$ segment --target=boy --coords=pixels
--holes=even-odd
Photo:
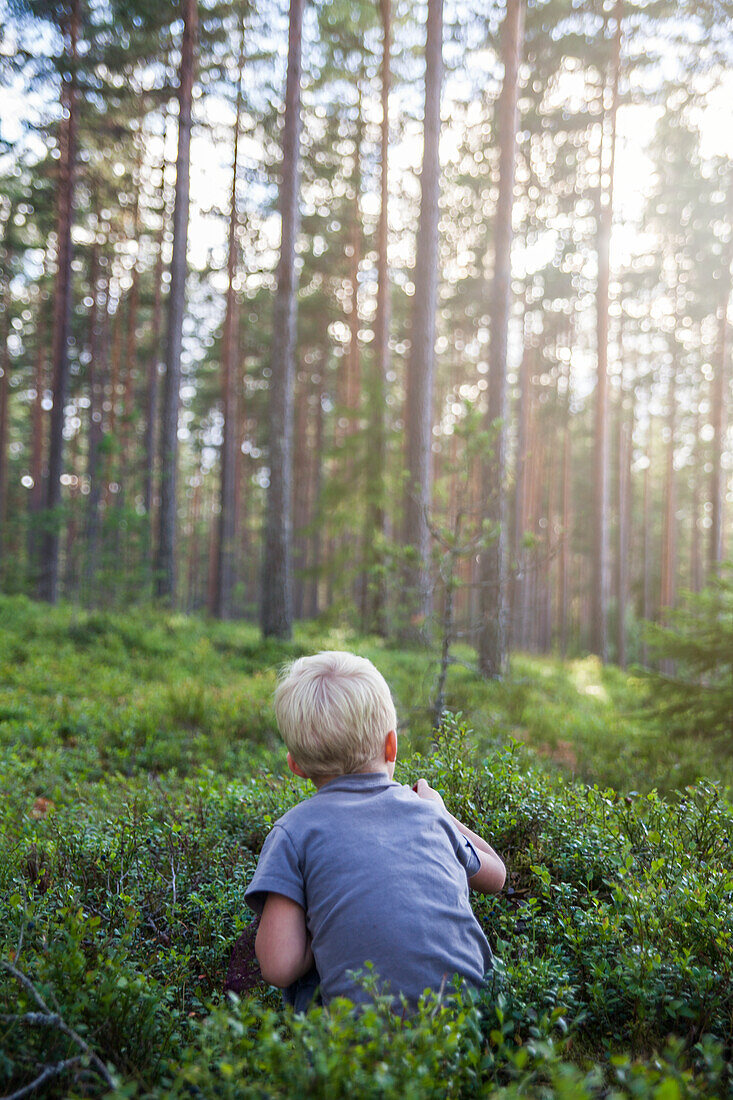
[[[369,999],[353,975],[370,962],[384,992],[404,995],[413,1007],[425,989],[442,990],[455,974],[479,987],[492,961],[490,947],[469,905],[468,885],[481,892],[498,892],[504,884],[505,866],[489,844],[448,814],[440,795],[421,778],[413,790],[393,781],[397,747],[395,708],[386,682],[371,662],[349,653],[325,652],[293,662],[275,691],[275,712],[293,774],[313,780],[317,793],[281,816],[268,835],[246,895],[247,904],[261,916],[254,949],[265,981],[285,989],[316,969],[324,1004],[340,995],[360,1003]]]

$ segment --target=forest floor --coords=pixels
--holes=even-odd
[[[430,719],[438,659],[423,651],[397,649],[343,630],[303,625],[289,644],[262,642],[256,627],[146,610],[116,614],[0,597],[0,1003],[14,1010],[0,1015],[0,1095],[22,1088],[51,1066],[44,1095],[330,1097],[480,1096],[504,1087],[506,1096],[586,1098],[609,1094],[664,1100],[730,1093],[733,1044],[733,812],[720,787],[733,785],[732,760],[699,739],[671,740],[648,711],[641,679],[588,658],[566,661],[516,654],[506,681],[485,683],[470,668],[471,652],[459,649],[448,679],[447,703],[458,718],[435,744]],[[398,1024],[386,1009],[357,1019],[338,1009],[296,1020],[279,1011],[275,993],[263,987],[237,1007],[222,995],[231,944],[249,920],[242,893],[271,822],[308,791],[288,775],[270,703],[278,669],[287,659],[323,648],[351,649],[374,660],[393,690],[400,722],[400,782],[423,774],[444,793],[451,809],[494,843],[510,867],[507,888],[498,898],[475,899],[474,908],[499,956],[504,986],[484,1007],[463,1006],[458,1016],[434,1005]],[[64,1026],[31,1022],[40,999]]]
[[[187,772],[198,763],[213,767],[230,777],[243,777],[239,761],[256,749],[271,770],[281,771],[285,763],[271,705],[278,668],[296,656],[324,649],[349,649],[371,659],[385,676],[395,697],[403,749],[428,752],[431,742],[432,708],[438,671],[438,652],[398,649],[341,628],[324,629],[313,623],[296,626],[292,643],[263,642],[254,624],[214,622],[195,617],[144,610],[123,614],[85,611],[69,606],[52,610],[21,598],[0,599],[0,744],[16,743],[38,753],[38,787],[45,773],[52,788],[60,752],[65,762],[60,774],[79,771],[92,779],[114,770],[128,775],[137,770]],[[703,777],[733,788],[733,756],[700,737],[669,735],[647,703],[643,678],[588,657],[565,661],[547,656],[514,654],[506,681],[486,682],[474,672],[475,656],[468,647],[456,647],[446,689],[447,706],[472,730],[469,748],[476,758],[515,739],[573,777],[622,791],[677,791]]]

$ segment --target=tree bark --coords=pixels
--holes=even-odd
[[[439,151],[442,72],[443,0],[428,0],[427,22],[424,126],[424,145],[421,178],[421,203],[417,238],[413,305],[411,323],[411,347],[407,371],[405,413],[407,478],[405,484],[403,542],[406,552],[404,585],[401,601],[406,621],[400,625],[400,633],[406,639],[420,638],[431,606],[429,582],[429,534],[428,517],[431,495],[433,377],[434,373],[438,262],[438,237],[440,176]]]
[[[729,239],[724,255],[723,268],[721,275],[721,292],[718,310],[718,340],[715,372],[711,396],[713,437],[712,444],[710,495],[712,507],[708,562],[710,573],[716,572],[723,558],[723,522],[725,495],[725,482],[722,466],[727,420],[727,397],[729,390],[729,327],[727,315],[731,292],[731,267],[733,263],[733,169],[728,181]]]
[[[65,527],[64,575],[62,581],[62,591],[67,599],[78,597],[79,585],[77,562],[78,504],[80,476],[78,470],[79,448],[81,432],[77,430],[69,443],[69,459],[68,464],[71,474],[76,475],[76,481],[71,484],[69,491],[68,520]],[[78,413],[77,405],[74,413]]]
[[[507,10],[502,34],[503,84],[497,108],[497,122],[499,154],[499,192],[495,217],[494,240],[494,266],[490,308],[489,380],[487,428],[491,435],[492,451],[483,468],[483,513],[491,528],[490,541],[481,554],[481,622],[478,640],[478,666],[483,677],[498,678],[505,674],[507,663],[507,637],[506,494],[505,481],[507,340],[511,303],[511,256],[519,71],[523,37],[524,13],[523,0],[507,0]]]
[[[305,611],[305,580],[304,575],[308,562],[308,538],[306,532],[309,516],[309,502],[311,449],[309,445],[308,386],[306,372],[299,372],[296,381],[294,403],[294,434],[293,449],[294,459],[293,482],[293,611],[295,619],[303,619]]]
[[[391,363],[389,339],[391,320],[391,293],[388,254],[389,177],[389,146],[390,128],[389,101],[391,78],[391,0],[378,0],[382,30],[381,87],[380,168],[380,209],[377,230],[377,300],[373,344],[374,352],[370,406],[370,442],[367,459],[367,495],[364,540],[364,559],[366,567],[363,610],[363,629],[383,636],[387,633],[383,543],[385,528],[386,428],[385,421],[386,399],[386,379]]]
[[[185,602],[187,607],[190,611],[195,605],[197,597],[200,552],[199,547],[200,542],[199,519],[200,498],[202,494],[202,483],[200,475],[195,477],[189,513],[190,531],[188,549],[188,567]]]
[[[68,344],[70,328],[72,300],[72,228],[75,184],[75,166],[78,122],[78,95],[76,69],[81,18],[79,0],[71,0],[68,24],[64,29],[65,51],[69,69],[62,77],[61,98],[64,115],[60,123],[56,229],[57,267],[54,299],[52,341],[53,403],[50,420],[48,475],[46,486],[44,528],[42,543],[39,597],[54,604],[58,597],[60,531],[61,477],[63,469],[63,431],[69,380]]]
[[[94,603],[96,577],[99,561],[100,509],[101,496],[100,451],[103,432],[103,395],[104,391],[103,328],[100,314],[103,307],[106,320],[107,310],[106,283],[103,287],[99,276],[99,247],[96,241],[92,247],[89,278],[89,286],[92,303],[89,319],[89,343],[90,357],[88,371],[89,408],[87,474],[89,482],[86,522],[86,558],[84,572],[84,587],[88,603]]]
[[[219,620],[233,617],[233,592],[235,577],[236,499],[236,474],[238,431],[238,336],[236,291],[235,287],[238,246],[237,235],[239,223],[237,208],[237,198],[239,155],[239,138],[242,103],[242,85],[244,61],[244,32],[242,32],[239,55],[239,76],[236,101],[228,243],[226,308],[222,344],[222,404],[224,424],[221,453],[220,498],[213,613]]]
[[[644,469],[643,488],[642,543],[642,597],[641,616],[644,621],[648,621],[651,614],[650,554],[650,483],[652,456],[653,452],[652,443],[652,422],[650,421],[648,432],[647,447],[647,464]],[[641,659],[642,665],[646,667],[648,663],[648,645],[645,635],[642,633],[642,648]]]
[[[163,309],[163,250],[166,220],[166,159],[164,150],[160,165],[161,178],[160,191],[160,224],[158,232],[157,251],[154,275],[153,307],[151,321],[151,347],[147,365],[145,405],[143,493],[143,506],[147,522],[144,551],[147,582],[151,589],[154,521],[153,515],[155,503],[154,492],[156,469],[156,441],[158,421],[158,402],[159,392],[158,377]]]
[[[595,411],[594,476],[593,571],[591,603],[591,648],[604,662],[607,658],[607,600],[609,588],[608,533],[607,521],[608,509],[608,370],[610,247],[613,217],[613,192],[623,4],[623,0],[616,0],[614,13],[615,27],[611,74],[612,96],[609,111],[603,115],[603,139],[608,119],[610,145],[607,164],[603,164],[605,139],[601,145],[599,178],[597,247],[598,257],[598,275],[596,301],[597,377]],[[607,187],[603,186],[603,176],[607,174]]]
[[[261,609],[261,626],[264,637],[290,638],[292,631],[292,527],[291,504],[293,407],[297,305],[296,292],[296,243],[299,225],[301,56],[304,0],[290,0],[288,57],[283,145],[283,157],[279,199],[281,219],[281,247],[273,315],[269,413],[269,456],[270,476],[267,497]]]
[[[121,453],[120,489],[116,506],[122,508],[129,490],[130,495],[134,494],[133,475],[133,465],[131,458],[133,437],[135,405],[135,389],[137,362],[137,326],[139,302],[140,274],[137,255],[133,264],[131,285],[128,298],[127,327],[125,342],[125,374]],[[141,118],[134,183],[135,195],[133,214],[133,239],[137,242],[140,238],[140,194],[143,152],[142,147],[142,118]]]
[[[145,466],[143,484],[143,505],[149,520],[152,515],[153,505],[153,492],[156,455],[155,443],[158,396],[158,367],[160,351],[160,338],[162,315],[163,264],[162,255],[163,234],[161,230],[154,275],[154,294],[151,324],[151,351],[147,366],[146,389],[146,416],[144,438]]]
[[[568,631],[569,562],[570,558],[570,500],[571,476],[570,387],[571,372],[569,362],[565,376],[566,386],[564,415],[561,511],[561,532],[559,574],[559,617],[560,653],[564,659],[567,653]]]
[[[350,305],[348,318],[349,336],[349,345],[346,368],[345,403],[349,420],[347,433],[352,434],[357,427],[361,392],[361,350],[359,336],[360,325],[359,310],[359,274],[362,256],[363,237],[361,221],[362,151],[364,132],[364,122],[362,114],[362,90],[363,72],[358,75],[358,92],[354,158],[351,179],[352,196],[351,203],[350,250],[349,279]],[[353,466],[353,455],[348,460]]]
[[[328,337],[326,333],[320,352],[316,372],[313,377],[315,417],[314,436],[314,450],[311,493],[312,502],[309,556],[311,575],[309,591],[309,616],[314,619],[319,613],[319,597],[321,562],[323,535],[321,514],[323,479],[324,451],[324,425],[323,394],[324,380],[328,354]]]
[[[179,82],[179,121],[170,287],[168,303],[168,321],[165,377],[163,391],[161,445],[161,497],[155,583],[156,594],[170,605],[174,602],[176,590],[176,503],[179,405],[180,397],[182,334],[186,291],[190,177],[190,149],[192,122],[192,105],[198,20],[197,0],[184,0],[183,10],[184,20]]]
[[[667,429],[668,435],[665,459],[665,478],[663,528],[661,562],[661,579],[660,608],[661,612],[674,606],[676,591],[676,485],[674,466],[676,419],[676,381],[677,363],[673,362],[668,386],[667,405]]]
[[[9,417],[9,386],[11,361],[9,347],[11,298],[10,281],[10,258],[6,249],[4,260],[7,267],[0,277],[2,281],[2,329],[0,333],[0,567],[4,557],[6,524],[8,511],[7,504],[9,441],[8,435]]]
[[[699,386],[695,412],[694,443],[692,477],[691,524],[690,561],[690,587],[693,592],[699,592],[702,586],[702,565],[700,527],[701,472],[704,465],[703,448],[700,433],[701,422],[700,403],[702,383],[698,381]]]
[[[525,530],[530,463],[529,440],[530,435],[531,365],[534,350],[525,331],[524,347],[519,372],[519,389],[517,419],[517,434],[515,458],[515,486],[513,535],[514,577],[512,587],[512,645],[520,649],[524,643],[526,580],[526,568],[527,554],[523,544]]]
[[[633,426],[633,389],[628,397],[630,413],[626,415],[624,392],[622,388],[619,399],[618,420],[618,507],[617,530],[617,574],[616,578],[617,598],[617,612],[616,661],[620,668],[625,668],[627,663],[626,642],[626,610],[628,595],[629,520],[630,469]]]
[[[40,579],[39,566],[39,534],[38,519],[43,507],[44,494],[43,475],[44,445],[44,412],[42,403],[47,381],[47,351],[46,340],[47,324],[46,311],[43,293],[39,291],[36,313],[35,336],[36,342],[34,372],[34,385],[35,395],[32,406],[30,420],[30,471],[33,482],[29,497],[28,554],[28,574],[32,589],[37,590]]]
[[[8,508],[9,419],[10,382],[11,360],[9,339],[11,332],[11,313],[12,299],[11,286],[14,252],[11,237],[16,210],[16,203],[11,199],[6,205],[4,223],[1,227],[2,237],[0,268],[0,472],[0,571],[7,548],[6,539]]]

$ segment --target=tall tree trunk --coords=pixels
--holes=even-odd
[[[364,538],[364,559],[367,571],[364,588],[363,629],[383,636],[387,633],[383,542],[385,527],[386,430],[385,421],[386,397],[386,379],[391,363],[389,340],[391,319],[391,293],[388,254],[389,178],[388,172],[390,127],[389,104],[391,77],[391,0],[378,0],[382,28],[381,89],[380,168],[380,209],[377,230],[377,301],[374,329],[372,381],[370,396],[370,438],[367,459],[366,512]]]
[[[731,269],[733,262],[733,169],[730,170],[728,186],[728,219],[729,241],[725,250],[720,285],[720,302],[718,308],[718,339],[715,372],[713,382],[711,403],[713,435],[712,445],[710,494],[712,509],[708,561],[711,574],[716,571],[723,557],[723,522],[725,495],[725,482],[722,464],[727,422],[726,409],[729,390],[729,360],[730,356],[729,327],[727,316],[731,293]]]
[[[2,283],[2,308],[0,338],[0,567],[3,561],[6,525],[8,511],[7,504],[9,443],[8,433],[9,421],[9,387],[11,358],[9,347],[11,298],[10,281],[10,258],[6,250],[4,258],[7,266],[1,277]]]
[[[514,520],[512,538],[513,545],[514,573],[512,587],[512,645],[520,649],[524,642],[524,622],[527,554],[523,542],[526,524],[527,495],[530,457],[529,452],[531,381],[531,363],[533,351],[525,325],[525,337],[523,354],[519,372],[519,388],[517,418],[517,435],[515,457],[515,479]]]
[[[200,554],[199,549],[200,538],[199,529],[199,520],[200,498],[203,492],[202,487],[202,479],[199,474],[194,480],[189,517],[190,530],[188,548],[188,569],[185,600],[185,606],[190,610],[195,606],[198,583]]]
[[[78,597],[79,583],[77,555],[78,509],[79,486],[80,478],[78,471],[79,448],[81,432],[77,431],[72,437],[69,447],[69,467],[72,475],[77,474],[76,480],[72,482],[69,493],[69,516],[65,531],[64,573],[62,583],[62,592],[67,599],[73,596]],[[79,412],[76,406],[75,413]]]
[[[565,377],[566,383],[564,417],[562,475],[560,560],[559,565],[559,594],[558,598],[560,625],[559,631],[561,655],[564,659],[567,653],[568,633],[568,603],[570,544],[570,501],[571,445],[570,422],[570,382],[571,376],[570,363],[568,363]]]
[[[644,469],[643,490],[642,539],[642,599],[641,616],[644,621],[648,621],[651,614],[650,551],[650,487],[651,467],[653,451],[652,444],[652,421],[650,421],[648,430],[647,451],[647,464]],[[646,636],[642,633],[642,650],[641,659],[643,667],[648,665],[648,644],[646,640]]]
[[[539,522],[542,517],[542,501],[546,455],[543,419],[538,412],[534,418],[531,468],[530,473],[528,503],[529,528],[536,539],[528,563],[525,626],[529,648],[536,653],[539,648],[540,604],[540,571],[542,547],[542,529]]]
[[[300,116],[303,12],[304,0],[290,0],[289,36],[282,169],[279,199],[281,219],[281,247],[273,315],[269,413],[269,457],[270,477],[267,496],[261,611],[261,626],[264,637],[290,638],[292,631],[292,526],[291,503],[292,466],[293,397],[297,313],[295,255],[299,223],[300,141]]]
[[[293,446],[294,460],[293,483],[293,610],[295,619],[303,619],[305,611],[305,580],[304,575],[308,561],[308,541],[306,530],[309,512],[310,463],[311,451],[309,444],[308,388],[306,375],[304,371],[296,380],[294,410],[294,439]]]
[[[170,287],[168,303],[168,321],[165,376],[163,392],[161,444],[161,497],[155,585],[157,595],[172,604],[175,598],[176,586],[176,501],[179,403],[180,396],[182,334],[185,303],[189,209],[190,151],[192,120],[192,107],[198,15],[197,0],[184,0],[183,9],[184,21],[179,80],[179,121]]]
[[[44,420],[43,399],[47,381],[46,311],[43,295],[39,291],[36,313],[35,337],[36,341],[35,355],[34,386],[35,393],[30,418],[30,471],[33,482],[29,499],[28,548],[28,573],[32,588],[36,590],[40,581],[39,564],[39,532],[38,518],[42,511],[44,495],[43,474],[44,440]]]
[[[79,108],[76,69],[80,28],[80,0],[71,0],[68,23],[65,29],[65,53],[69,67],[62,80],[61,95],[63,115],[59,128],[59,151],[57,199],[57,268],[54,298],[52,348],[53,380],[53,404],[50,420],[48,475],[46,486],[44,531],[42,545],[39,596],[54,604],[58,596],[58,583],[60,532],[61,477],[63,470],[63,431],[69,379],[68,343],[70,330],[72,299],[72,240],[71,233],[73,217],[76,149]]]
[[[668,387],[667,430],[668,436],[665,460],[664,510],[661,561],[661,577],[660,608],[661,612],[674,606],[676,593],[676,483],[674,467],[676,420],[676,381],[677,365],[675,361],[672,366]]]
[[[494,230],[494,266],[490,308],[489,380],[487,428],[491,435],[492,453],[485,463],[483,473],[484,516],[491,528],[490,541],[481,554],[481,622],[478,640],[478,663],[481,674],[486,677],[500,678],[506,670],[508,654],[506,633],[507,601],[505,456],[506,428],[506,382],[508,330],[511,307],[511,255],[519,70],[523,38],[524,0],[508,0],[502,36],[503,84],[497,108],[497,131],[499,154],[499,187]]]
[[[559,469],[557,458],[557,448],[551,448],[548,458],[547,471],[547,497],[545,534],[546,540],[544,555],[543,581],[544,585],[543,598],[543,613],[542,617],[543,629],[541,651],[546,653],[551,651],[553,647],[553,592],[555,588],[552,582],[554,555],[553,539],[556,528],[556,519]]]
[[[151,347],[147,366],[146,383],[144,441],[143,504],[147,525],[145,535],[144,557],[146,565],[147,583],[151,587],[153,543],[153,527],[154,491],[156,468],[156,439],[158,419],[158,398],[159,394],[158,375],[163,309],[163,251],[166,220],[166,159],[164,150],[161,160],[160,169],[161,174],[160,197],[161,207],[154,278],[153,305],[151,324]]]
[[[617,613],[616,662],[621,668],[625,668],[627,663],[626,644],[626,609],[628,593],[629,525],[630,468],[633,426],[633,389],[629,395],[630,414],[626,414],[623,387],[619,397],[618,422],[618,510],[616,555],[617,559],[616,587],[617,591]]]
[[[239,552],[240,561],[244,563],[250,551],[247,528],[247,518],[248,502],[244,487],[245,456],[242,450],[246,423],[245,406],[244,366],[241,342],[241,327],[239,323],[239,310],[237,310],[237,341],[239,349],[237,359],[237,374],[235,384],[235,397],[236,433],[234,475],[234,526]],[[239,570],[238,575],[238,582],[243,591],[244,581],[244,570]],[[237,616],[241,615],[241,599],[236,612]]]
[[[313,376],[315,415],[315,432],[311,496],[312,500],[310,545],[309,556],[311,573],[309,597],[309,616],[314,619],[319,613],[319,597],[323,528],[321,513],[323,478],[324,426],[323,389],[328,352],[328,338],[326,334],[321,350],[316,372]]]
[[[109,415],[109,430],[111,438],[116,441],[118,429],[118,401],[120,385],[119,384],[121,368],[124,312],[124,304],[123,300],[118,300],[111,327],[111,347],[109,381],[109,400],[110,404]],[[108,504],[110,499],[109,486],[106,487],[106,497]],[[115,469],[115,477],[118,471]]]
[[[597,248],[598,254],[598,274],[596,299],[597,371],[595,414],[594,469],[593,575],[591,605],[591,648],[604,662],[607,658],[607,598],[609,589],[608,534],[607,524],[608,504],[608,370],[610,247],[613,217],[613,192],[623,4],[623,0],[616,0],[614,13],[615,27],[611,77],[611,102],[608,112],[604,110],[599,177]],[[608,159],[605,163],[604,151],[607,125],[609,145]],[[608,180],[607,189],[602,188],[604,173]]]
[[[102,322],[102,309],[105,323],[108,317],[106,286],[99,277],[99,249],[96,241],[92,247],[89,279],[92,302],[89,318],[89,340],[90,356],[88,372],[89,408],[87,470],[89,489],[87,500],[86,533],[86,559],[84,571],[84,585],[87,602],[93,603],[99,559],[101,485],[100,454],[103,431],[104,357],[104,331],[106,327]]]
[[[214,603],[216,584],[218,532],[219,527],[214,506],[219,493],[212,479],[211,500],[210,507],[206,506],[207,493],[204,494],[204,517],[210,517],[208,524],[208,551],[206,559],[207,564],[206,577],[206,585],[203,596],[203,605],[208,608],[212,607]],[[198,474],[203,479],[203,471]]]
[[[431,498],[432,418],[438,267],[438,237],[440,174],[439,151],[442,74],[443,0],[428,0],[427,16],[424,127],[424,145],[421,178],[421,202],[417,238],[413,306],[411,322],[411,348],[407,371],[405,412],[407,477],[405,486],[403,543],[406,549],[405,583],[401,600],[407,620],[401,624],[401,634],[407,638],[419,637],[431,606],[429,582],[429,537],[428,514]]]
[[[703,448],[700,436],[701,419],[700,408],[700,390],[698,390],[698,399],[696,403],[692,479],[691,525],[690,566],[690,587],[693,592],[699,592],[702,586],[702,563],[700,529],[701,472],[704,465]],[[702,388],[702,381],[697,384]]]
[[[362,90],[363,72],[359,72],[358,81],[357,117],[354,144],[354,158],[351,178],[352,198],[351,220],[349,245],[351,251],[349,269],[350,308],[348,318],[348,324],[350,337],[346,368],[345,402],[349,419],[348,433],[353,433],[357,425],[361,386],[361,350],[359,336],[360,325],[359,310],[359,272],[362,258],[363,236],[361,219],[362,161],[362,149],[364,134],[364,120],[362,114]],[[353,456],[348,460],[353,464]]]
[[[158,366],[160,355],[160,339],[162,315],[163,267],[162,251],[163,235],[161,230],[154,275],[154,294],[151,324],[151,351],[147,366],[145,407],[146,411],[144,442],[145,466],[143,484],[143,504],[146,515],[151,519],[153,506],[153,492],[156,454],[155,449],[158,395]]]
[[[134,494],[133,473],[131,458],[135,404],[135,388],[137,364],[137,329],[140,283],[140,273],[137,255],[133,264],[131,285],[128,298],[127,327],[125,343],[125,372],[121,454],[121,465],[120,488],[117,504],[119,508],[123,507],[126,496]],[[133,212],[133,239],[137,242],[140,238],[140,194],[143,152],[142,145],[142,118],[141,120],[134,180],[135,196]]]
[[[236,505],[236,475],[238,431],[238,344],[237,305],[235,285],[238,247],[237,235],[238,227],[237,197],[239,152],[239,138],[242,103],[242,76],[244,64],[244,32],[242,31],[239,55],[239,77],[236,102],[228,244],[226,308],[222,343],[222,383],[223,435],[221,452],[220,501],[214,592],[213,614],[220,619],[232,618],[234,609],[232,604],[235,573]]]
[[[0,576],[6,549],[6,541],[8,506],[9,421],[10,378],[11,362],[9,339],[11,331],[11,308],[12,302],[11,285],[13,261],[13,248],[7,234],[11,233],[16,211],[16,203],[11,200],[5,207],[6,218],[2,227],[3,245],[1,246],[2,256],[0,263],[0,520]]]

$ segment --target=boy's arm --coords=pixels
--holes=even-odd
[[[458,830],[469,839],[475,848],[481,862],[481,867],[469,880],[470,887],[482,893],[497,893],[503,888],[506,876],[506,870],[503,861],[490,845],[481,837],[466,826],[451,814],[447,810],[440,794],[428,785],[427,780],[419,779],[414,789],[420,798],[439,802],[446,811]]]
[[[255,941],[255,951],[264,980],[269,984],[284,988],[309,971],[314,962],[303,908],[296,902],[281,894],[269,892],[266,899]]]

